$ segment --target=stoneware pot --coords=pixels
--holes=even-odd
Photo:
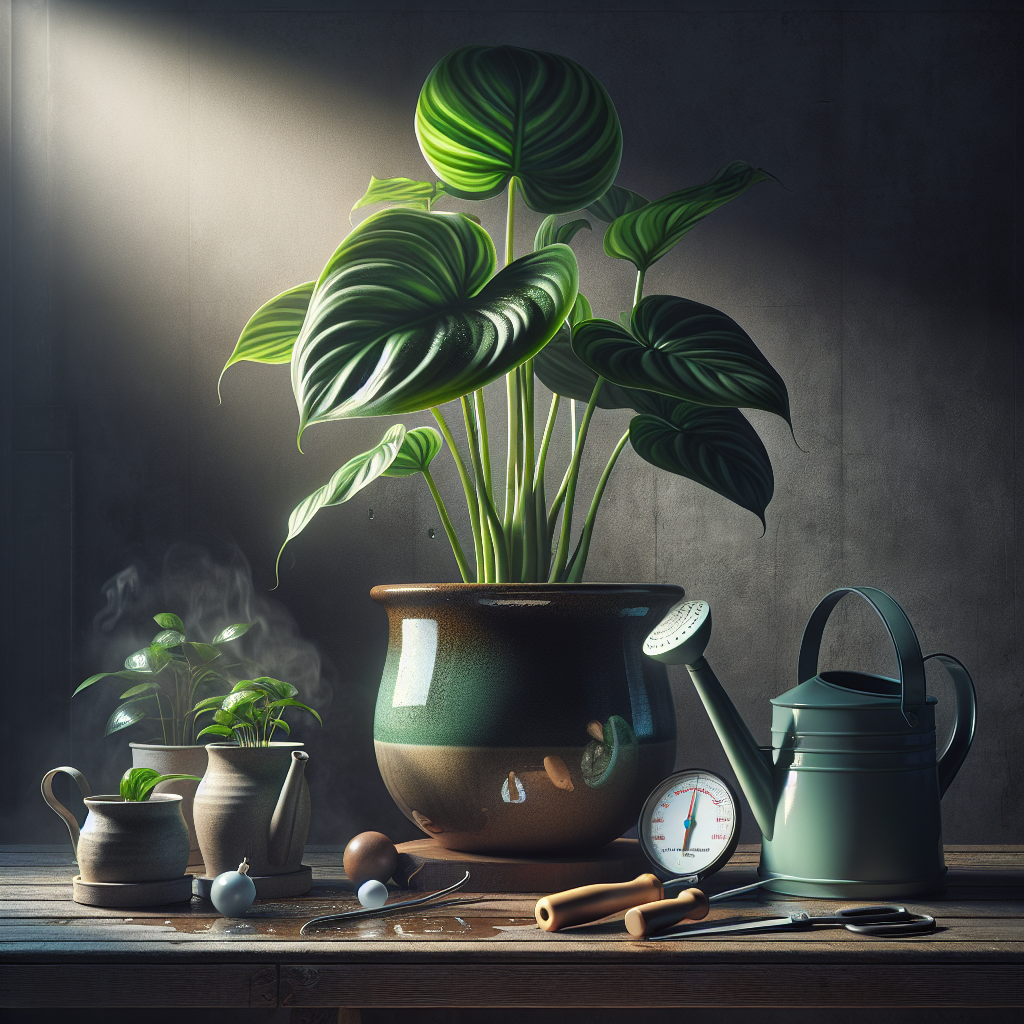
[[[64,767],[48,772],[42,783],[44,799],[67,823],[78,862],[82,881],[89,883],[142,883],[181,879],[185,873],[189,850],[188,833],[181,811],[182,798],[176,794],[153,794],[147,801],[126,801],[118,795],[92,796],[85,780],[76,770]],[[88,813],[80,832],[72,812],[58,802],[52,792],[52,776],[61,771],[69,773],[79,784]]]
[[[300,871],[310,819],[310,799],[303,773],[308,756],[297,742],[275,742],[266,747],[242,747],[231,744],[211,744],[207,746],[209,764],[194,798],[194,821],[207,877],[212,878],[224,871],[236,871],[243,858],[248,858],[250,876],[268,876],[290,874]]]
[[[176,746],[134,743],[129,744],[132,751],[133,767],[152,768],[162,775],[181,774],[197,776],[201,779],[206,769],[208,760],[206,747],[202,745]],[[155,788],[155,793],[173,793],[182,796],[181,810],[189,833],[190,847],[189,866],[201,866],[201,856],[194,826],[193,809],[194,795],[200,782],[189,780],[175,780],[158,784]]]
[[[443,584],[375,587],[370,596],[385,606],[389,617],[389,647],[376,709],[374,733],[377,762],[392,798],[410,819],[447,849],[488,853],[550,855],[600,848],[632,826],[649,791],[675,767],[675,717],[665,667],[642,654],[642,642],[672,604],[683,598],[682,587],[664,585]]]

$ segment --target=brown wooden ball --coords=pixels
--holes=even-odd
[[[343,857],[343,865],[348,878],[357,886],[373,878],[384,883],[391,878],[397,865],[397,851],[395,846],[386,835],[375,831],[369,831],[358,834],[350,840],[345,849]]]

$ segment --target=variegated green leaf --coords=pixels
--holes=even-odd
[[[647,392],[644,402],[646,411],[630,421],[630,442],[637,453],[652,465],[695,481],[754,513],[765,524],[764,512],[773,495],[774,477],[768,454],[759,436],[739,410],[708,408]]]
[[[372,215],[354,230],[332,257],[321,276],[292,356],[292,385],[300,413],[300,434],[309,424],[355,416],[403,414],[446,403],[495,380],[535,354],[552,337],[571,307],[577,291],[577,266],[571,248],[556,244],[516,260],[492,278],[497,256],[487,232],[463,216],[391,208]]]
[[[359,208],[384,202],[392,203],[426,211],[430,210],[435,202],[446,194],[443,182],[418,181],[403,177],[380,179],[372,175],[366,192],[352,207],[353,212]]]
[[[157,646],[167,648],[175,647],[181,645],[185,640],[185,634],[175,629],[165,629],[156,635],[151,642],[152,646]]]
[[[183,622],[175,613],[159,613],[153,617],[155,622],[163,628],[170,630],[175,630],[185,635],[185,628]]]
[[[126,728],[145,718],[147,714],[145,702],[156,699],[150,696],[135,697],[121,705],[112,713],[105,726],[104,735],[108,735]]]
[[[598,219],[606,223],[610,223],[622,215],[632,212],[648,204],[649,200],[637,193],[613,184],[598,200],[587,206],[586,210]]]
[[[674,296],[654,295],[643,298],[633,313],[629,331],[608,320],[596,319],[584,322],[574,330],[571,341],[573,351],[596,373],[623,387],[652,391],[706,406],[760,409],[777,414],[790,423],[789,399],[785,383],[742,328],[726,314],[707,305]]]
[[[321,508],[338,505],[347,501],[368,484],[383,474],[396,459],[406,435],[406,428],[401,423],[391,426],[378,445],[346,462],[332,477],[330,481],[301,502],[290,514],[288,524],[288,534],[278,554],[275,569],[279,566],[281,555],[288,542],[298,536]]]
[[[547,245],[555,243],[569,244],[578,232],[583,229],[591,229],[590,223],[584,219],[578,219],[559,224],[556,215],[549,215],[542,222],[535,236],[534,248],[535,252]]]
[[[213,639],[212,643],[217,645],[237,639],[245,634],[253,627],[254,623],[237,623],[227,626]]]
[[[580,209],[604,194],[617,173],[622,147],[621,129],[613,103],[601,83],[587,70],[563,56],[508,46],[464,46],[449,53],[432,69],[422,88],[416,110],[416,132],[424,157],[452,195],[471,199],[487,199],[503,191],[513,175],[519,183],[526,203],[537,212],[565,213]]]
[[[640,270],[645,270],[669,252],[693,226],[714,210],[739,196],[756,183],[770,179],[770,175],[742,161],[737,161],[728,165],[707,183],[672,193],[618,217],[609,225],[604,238],[604,250],[610,257],[629,260]]]
[[[251,361],[269,364],[288,363],[291,357],[292,349],[303,323],[316,282],[307,282],[281,293],[260,307],[245,325],[232,354],[225,365],[218,380],[218,399],[220,395],[220,382],[227,369],[239,361]]]
[[[440,433],[431,427],[419,427],[408,431],[396,459],[382,475],[386,477],[404,477],[424,472],[441,449],[443,443]]]

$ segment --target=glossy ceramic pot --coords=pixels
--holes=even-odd
[[[389,618],[389,647],[376,709],[374,732],[377,761],[390,794],[409,818],[447,849],[490,853],[551,855],[597,849],[629,830],[651,788],[674,769],[675,717],[665,667],[642,654],[641,643],[671,605],[683,598],[681,587],[662,585],[443,584],[375,587],[370,596],[386,608]]]
[[[128,744],[132,751],[133,767],[151,768],[163,775],[179,774],[196,776],[201,779],[207,767],[208,759],[206,746],[200,745],[179,746],[133,743]],[[189,833],[190,847],[189,865],[201,865],[201,856],[194,826],[193,809],[194,798],[199,782],[186,779],[159,783],[153,792],[178,794],[182,797],[181,810]]]
[[[189,852],[188,832],[181,811],[181,797],[174,794],[153,794],[147,801],[124,801],[120,796],[106,795],[84,798],[88,814],[77,843],[77,856],[82,880],[86,882],[127,883],[153,882],[181,878],[185,873]]]
[[[209,764],[194,798],[194,821],[207,876],[212,878],[225,871],[236,870],[243,857],[248,859],[251,877],[289,874],[299,871],[310,822],[310,798],[304,775],[305,755],[300,752],[301,742],[275,742],[266,747],[242,747],[230,744],[211,744],[207,747]]]

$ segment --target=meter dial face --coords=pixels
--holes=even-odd
[[[735,851],[740,829],[740,810],[735,794],[724,779],[708,771],[688,770],[674,773],[658,786],[645,803],[638,825],[638,834],[644,853],[663,877],[696,876],[702,878],[723,866]]]

